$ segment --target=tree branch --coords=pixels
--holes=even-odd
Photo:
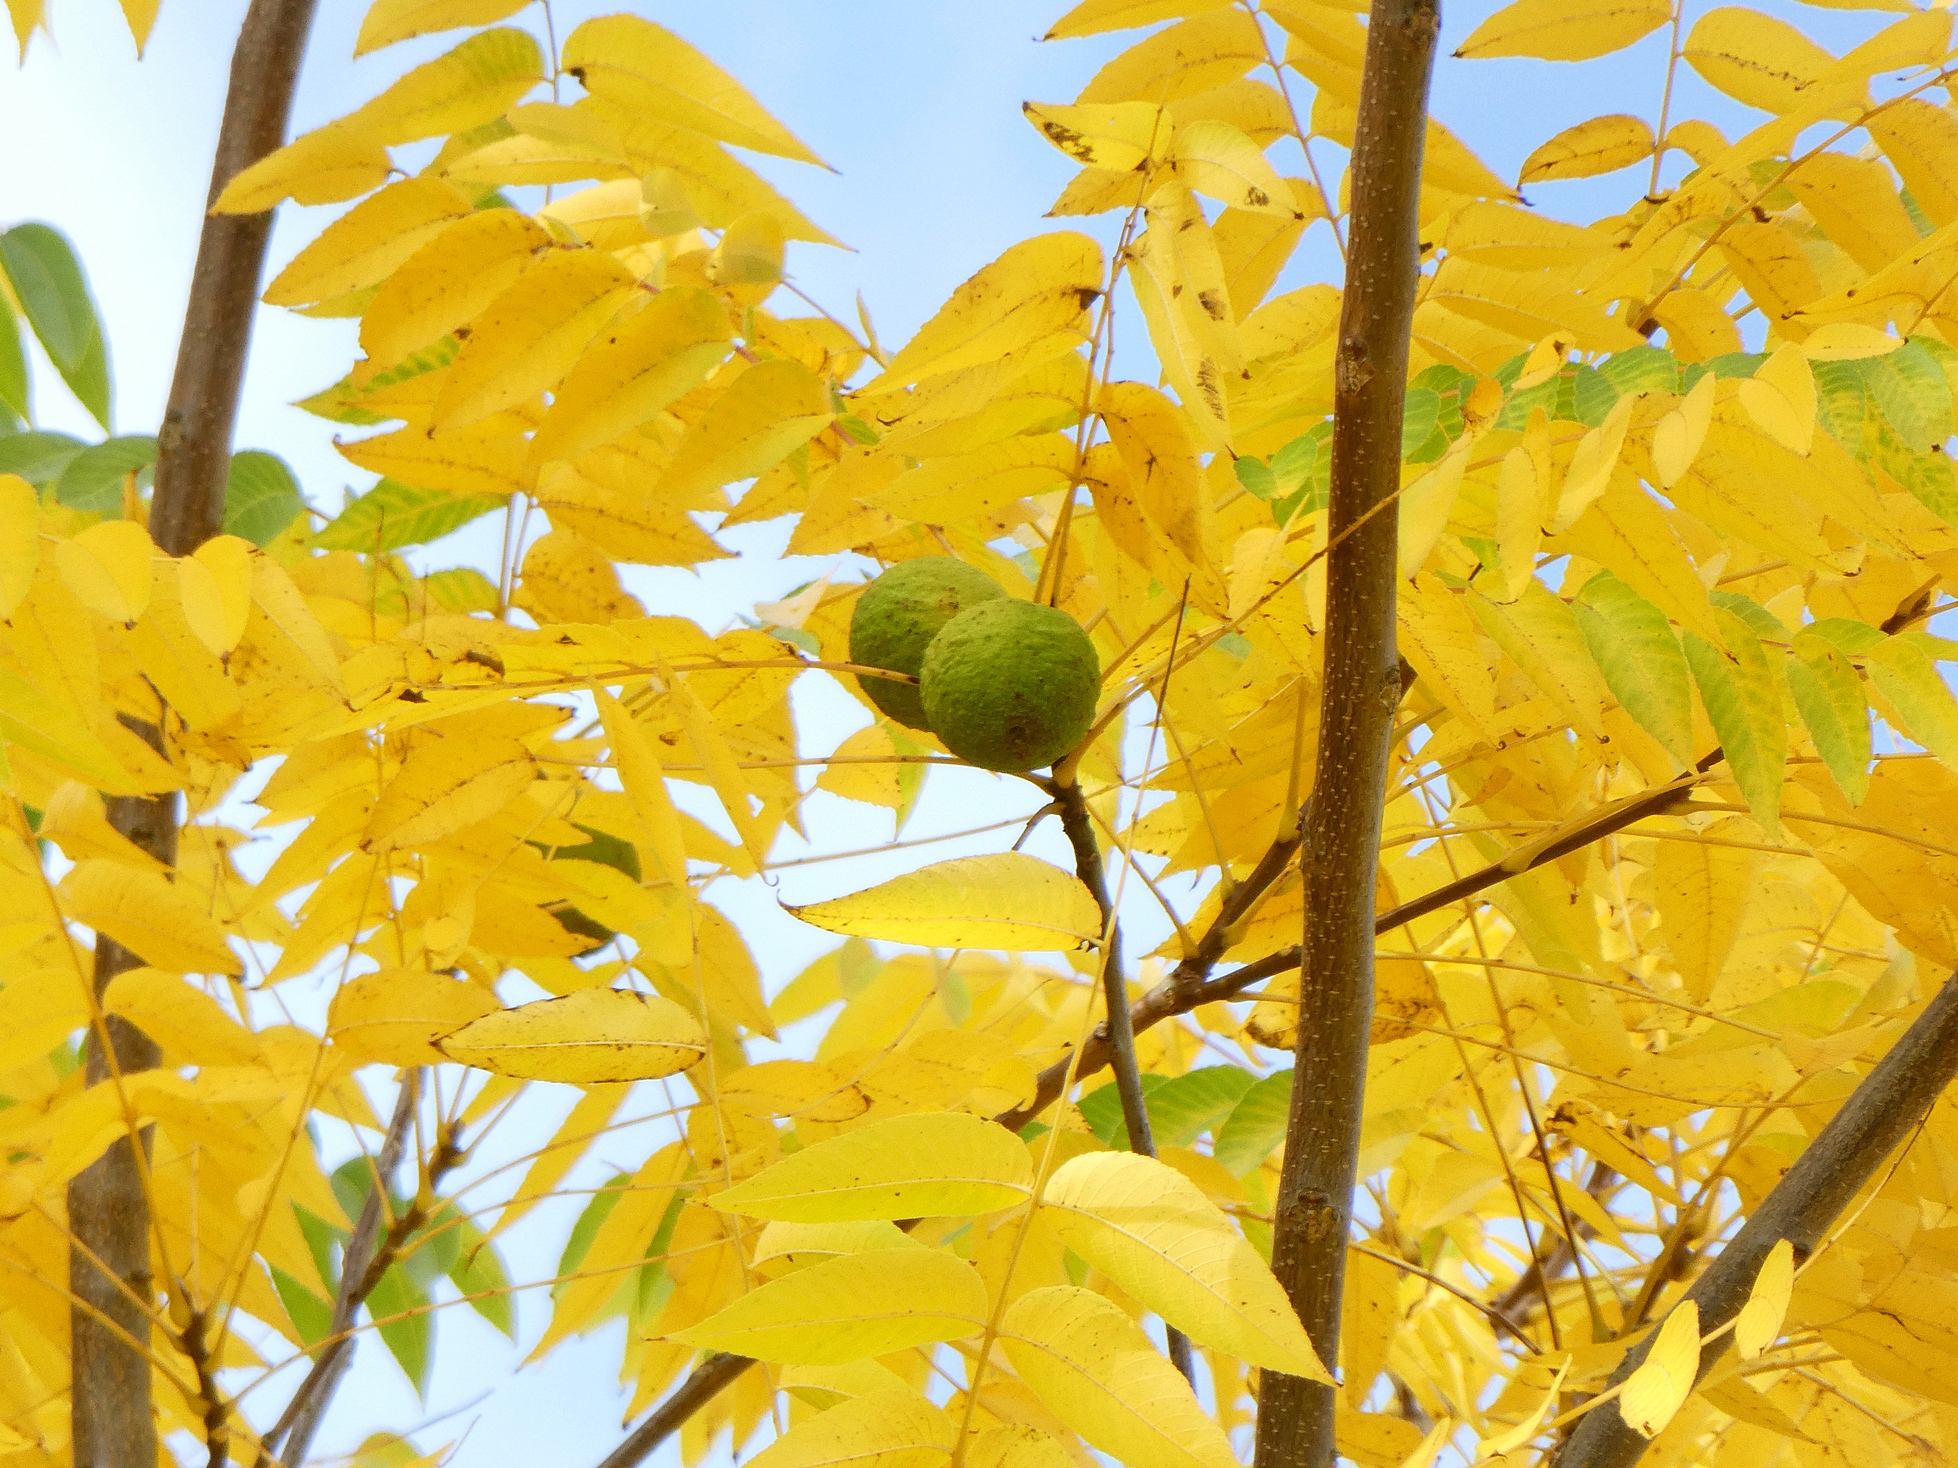
[[[1901,1142],[1914,1131],[1958,1071],[1958,975],[1942,987],[1716,1257],[1684,1297],[1697,1302],[1703,1336],[1729,1323],[1745,1303],[1761,1266],[1774,1244],[1785,1238],[1792,1243],[1798,1263],[1814,1253],[1847,1206]],[[1632,1468],[1650,1441],[1625,1424],[1615,1398],[1583,1416],[1557,1461],[1559,1468]],[[1622,1381],[1645,1360],[1654,1332],[1649,1332],[1612,1373],[1610,1386]],[[1723,1354],[1730,1337],[1724,1334],[1702,1348],[1698,1377],[1702,1380]]]
[[[1304,914],[1303,965],[1293,1087],[1273,1228],[1272,1267],[1324,1362],[1336,1362],[1373,1002],[1373,959],[1379,844],[1395,718],[1402,689],[1395,639],[1398,492],[1410,325],[1419,278],[1419,197],[1429,87],[1440,22],[1439,0],[1376,0],[1369,22],[1353,153],[1351,230],[1336,358],[1324,670],[1311,810],[1301,857]],[[1266,1370],[1257,1393],[1257,1468],[1332,1468],[1336,1387]]]

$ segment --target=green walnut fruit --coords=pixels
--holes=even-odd
[[[926,650],[921,677],[922,703],[931,728],[950,751],[972,764],[995,771],[1022,773],[1054,763],[1079,743],[1093,723],[1100,686],[1099,658],[1089,635],[1065,612],[1034,602],[1001,598],[972,607],[947,622]]]
[[[929,644],[943,627],[965,609],[1006,596],[1002,588],[984,572],[950,557],[929,557],[899,562],[875,578],[858,598],[850,626],[850,656],[853,663],[919,676]],[[930,729],[917,685],[859,676],[863,693],[888,716],[911,728]]]

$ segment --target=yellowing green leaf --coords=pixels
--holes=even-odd
[[[846,1464],[853,1468],[935,1468],[947,1459],[959,1435],[955,1419],[910,1389],[873,1391],[846,1399],[797,1425],[749,1460],[751,1468],[833,1468]]]
[[[379,284],[424,245],[458,219],[472,213],[472,202],[448,185],[437,180],[416,178],[399,181],[369,197],[328,226],[275,277],[261,298],[269,304],[294,306],[328,299]]]
[[[1204,1411],[1190,1387],[1121,1308],[1100,1295],[1069,1285],[1033,1289],[1008,1308],[1001,1322],[999,1341],[1015,1371],[1051,1412],[1093,1446],[1122,1462],[1158,1468],[1235,1468],[1236,1460],[1222,1432]]]
[[[1166,1164],[1131,1152],[1101,1152],[1076,1157],[1055,1171],[1042,1198],[1044,1219],[1066,1244],[1138,1300],[1199,1343],[1259,1366],[1326,1383],[1332,1382],[1283,1290],[1261,1257],[1192,1181]]]
[[[243,965],[227,943],[224,930],[186,890],[159,873],[93,857],[77,864],[60,883],[59,894],[65,914],[142,957],[152,967],[174,972],[242,974]]]
[[[1558,61],[1578,61],[1602,56],[1630,45],[1672,19],[1670,0],[1516,0],[1483,21],[1453,54],[1463,58],[1525,56]]]
[[[1654,737],[1683,767],[1693,763],[1691,686],[1688,666],[1678,638],[1662,612],[1613,575],[1602,573],[1588,581],[1571,606],[1577,625],[1614,698],[1641,728]]]
[[[344,120],[347,125],[364,128],[385,144],[400,144],[438,135],[464,132],[501,116],[510,106],[544,79],[542,52],[530,33],[513,28],[500,28],[471,35],[445,55],[415,68]]]
[[[432,1044],[436,1038],[501,1009],[494,996],[468,979],[458,979],[420,969],[384,969],[349,980],[336,991],[328,1009],[327,1032],[336,1047],[344,1047],[361,1061],[406,1066],[439,1064],[446,1057]]]
[[[464,26],[486,25],[505,19],[524,7],[530,0],[375,0],[362,22],[353,53],[356,58],[399,41],[421,35]]]
[[[66,585],[85,606],[111,621],[129,623],[140,617],[149,600],[152,580],[151,561],[155,548],[143,526],[129,520],[108,520],[89,527],[74,538],[57,543],[55,562]]]
[[[890,362],[885,372],[869,386],[873,392],[895,391],[928,375],[943,374],[991,362],[1039,340],[1064,331],[1085,337],[1085,312],[1101,291],[1103,263],[1100,248],[1089,236],[1074,232],[1055,232],[1017,244],[966,281]]]
[[[934,947],[996,949],[1012,951],[1067,949],[1099,941],[1103,922],[1092,895],[1074,876],[1032,856],[1010,852],[938,862],[853,895],[806,906],[785,906],[789,913],[828,931]]]
[[[1653,1438],[1669,1423],[1691,1393],[1700,1359],[1699,1316],[1697,1303],[1688,1300],[1675,1307],[1660,1328],[1645,1361],[1625,1382],[1617,1405],[1625,1422],[1646,1439]]]
[[[819,165],[823,161],[766,112],[735,79],[674,33],[634,15],[611,15],[583,22],[566,38],[560,64],[596,98],[625,114],[683,128],[736,146]]]
[[[15,744],[74,772],[106,794],[135,794],[140,789],[135,779],[103,742],[83,724],[69,705],[56,699],[6,666],[0,666],[0,741]]]
[[[1832,778],[1852,804],[1860,804],[1869,788],[1872,747],[1869,713],[1861,681],[1845,654],[1823,637],[1806,629],[1796,634],[1784,670],[1790,694]]]
[[[705,1349],[729,1351],[762,1360],[802,1364],[837,1364],[979,1333],[987,1316],[987,1292],[977,1272],[965,1262],[937,1250],[897,1249],[839,1256],[759,1286],[700,1324],[674,1333],[670,1338]]]
[[[1650,125],[1637,116],[1614,114],[1589,120],[1565,129],[1540,145],[1526,158],[1518,177],[1523,184],[1569,178],[1590,177],[1612,172],[1649,158],[1656,144]]]
[[[676,287],[661,292],[646,308],[620,321],[588,344],[554,396],[553,405],[532,439],[531,458],[535,464],[554,458],[568,458],[621,437],[700,383],[731,351],[726,311],[709,292]]]
[[[829,394],[821,379],[799,362],[775,358],[745,369],[690,429],[674,453],[662,482],[662,493],[681,500],[730,483],[759,476],[806,443],[834,419]]]
[[[750,1179],[710,1198],[716,1208],[766,1219],[810,1223],[981,1214],[1012,1206],[1030,1195],[1034,1175],[1025,1144],[1001,1126],[970,1114],[942,1112],[906,1115],[872,1123],[794,1153]]]
[[[457,736],[425,739],[417,743],[394,778],[383,789],[361,840],[365,848],[379,850],[396,849],[434,841],[492,816],[528,787],[538,768],[528,749],[513,738]]]
[[[582,1085],[656,1079],[689,1069],[704,1055],[707,1042],[705,1032],[690,1012],[666,998],[595,986],[561,998],[541,1000],[488,1014],[434,1040],[435,1048],[450,1060],[505,1076]]]
[[[213,207],[217,213],[244,214],[264,212],[288,197],[305,206],[336,202],[367,192],[383,182],[392,164],[380,137],[372,128],[347,119],[306,134],[241,171],[226,186]]]
[[[1779,834],[1779,815],[1786,751],[1786,737],[1777,672],[1757,636],[1742,618],[1722,606],[1715,613],[1727,646],[1725,652],[1692,632],[1684,638],[1685,652],[1709,719],[1719,737],[1727,763],[1754,816],[1771,835]]]
[[[1923,642],[1924,634],[1905,633],[1885,639],[1866,653],[1866,666],[1872,684],[1902,719],[1905,733],[1951,767],[1958,768],[1958,704]]]
[[[1743,1360],[1754,1360],[1778,1338],[1789,1306],[1794,1278],[1793,1246],[1787,1239],[1781,1239],[1774,1244],[1762,1264],[1748,1298],[1736,1319],[1733,1333],[1736,1353]]]
[[[523,275],[471,322],[469,337],[447,372],[429,424],[435,435],[467,427],[498,411],[519,404],[560,381],[607,319],[618,310],[634,280],[610,254],[589,250],[555,252]]]

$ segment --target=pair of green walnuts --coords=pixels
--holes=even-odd
[[[860,674],[860,687],[876,706],[897,722],[936,734],[947,749],[972,765],[1000,772],[1024,773],[1056,762],[1076,746],[1092,726],[1100,687],[1099,657],[1089,635],[1066,613],[1040,603],[1012,598],[984,572],[948,556],[902,561],[877,576],[859,597],[850,627],[850,653],[853,663],[917,676],[916,686]]]

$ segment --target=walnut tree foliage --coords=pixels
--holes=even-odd
[[[251,1463],[297,1372],[253,1383],[332,1344],[336,1307],[416,1374],[458,1304],[555,1346],[618,1319],[635,1418],[718,1352],[752,1359],[680,1429],[687,1462],[729,1444],[772,1468],[871,1460],[886,1468],[1227,1467],[1245,1456],[1260,1372],[1339,1379],[1339,1451],[1365,1468],[1541,1460],[1647,1333],[1656,1344],[1615,1399],[1667,1468],[1829,1468],[1958,1460],[1958,1106],[1942,1100],[1815,1252],[1771,1254],[1721,1363],[1694,1388],[1701,1330],[1684,1292],[1958,963],[1958,711],[1932,621],[1957,588],[1958,104],[1951,14],[1896,4],[1842,57],[1759,11],[1654,0],[1516,0],[1456,53],[1585,63],[1664,29],[1673,43],[1644,95],[1542,142],[1512,184],[1431,122],[1398,506],[1400,697],[1381,851],[1379,969],[1342,1339],[1323,1363],[1267,1265],[1300,983],[1298,829],[1317,747],[1337,285],[1274,286],[1308,230],[1344,239],[1342,160],[1355,132],[1365,13],[1321,0],[1083,0],[1049,34],[1139,33],[1069,101],[1026,101],[1025,120],[1080,165],[1044,228],[962,282],[908,342],[802,296],[789,263],[832,238],[742,158],[822,162],[720,66],[650,19],[616,14],[558,35],[510,0],[376,0],[359,47],[461,29],[454,48],[231,180],[216,209],[347,206],[264,290],[267,303],[359,321],[359,353],[305,402],[376,485],[329,517],[269,454],[233,459],[225,535],[171,558],[145,530],[153,437],[90,443],[35,429],[25,337],[106,425],[109,370],[80,267],[55,229],[22,223],[0,235],[0,789],[0,1468],[70,1462],[67,1185],[120,1137],[147,1135],[154,1402],[163,1432]],[[908,813],[951,756],[861,699],[847,645],[861,567],[951,554],[1085,627],[1104,668],[1096,727],[1047,777],[1007,778],[972,821],[991,848],[796,911],[845,941],[769,999],[745,934],[715,903],[844,801]],[[789,555],[829,557],[837,572],[723,630],[626,591],[618,565],[689,567],[726,555],[713,530],[787,518]],[[1125,963],[1156,1156],[1132,1149],[1098,1025],[1116,913],[1154,909],[1173,935]],[[580,1202],[553,1273],[512,1278],[497,1243],[599,1145],[636,1163]],[[171,793],[184,816],[174,865],[133,845],[105,813],[116,798]],[[78,1056],[113,1015],[156,1042],[163,1064],[89,1085]],[[1073,804],[1108,875],[1019,852],[1018,828]],[[790,690],[816,679],[862,702],[862,727],[824,748],[798,728]],[[1623,212],[1565,221],[1524,203],[1523,185],[1608,175]],[[490,515],[503,526],[496,563],[429,568],[418,547]],[[1676,114],[1687,69],[1751,113],[1742,135]],[[566,1114],[544,1146],[465,1172],[536,1107]],[[805,1058],[750,1061],[749,1043],[816,1016]],[[100,937],[141,959],[96,1001],[88,952]],[[332,1168],[311,1119],[351,1125],[367,1155]],[[1142,380],[1114,375],[1116,330],[1154,352]],[[1167,1325],[1196,1347],[1194,1387],[1159,1347]],[[374,1441],[376,1465],[445,1448]],[[8,0],[23,42],[42,5]],[[364,1211],[367,1265],[343,1268]],[[436,145],[412,175],[389,150]],[[157,6],[123,0],[140,40]]]

